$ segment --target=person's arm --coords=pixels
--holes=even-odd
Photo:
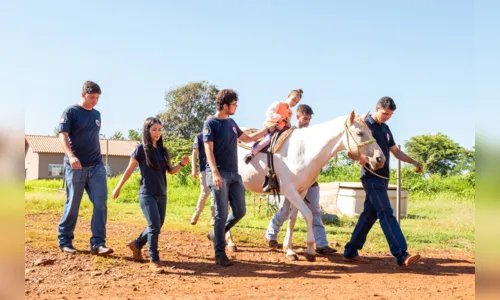
[[[192,176],[193,178],[197,178],[198,176],[197,164],[198,152],[199,152],[198,148],[193,148],[191,161],[192,167]]]
[[[221,187],[222,185],[222,179],[218,169],[216,165],[215,157],[213,151],[213,142],[211,141],[205,141],[204,144],[206,156],[208,163],[210,167],[210,170],[212,174],[212,183],[214,186]]]
[[[60,132],[59,135],[59,140],[62,146],[63,150],[66,154],[68,156],[70,165],[71,165],[72,169],[81,169],[82,167],[80,162],[71,149],[71,147],[68,140],[68,132]]]
[[[268,133],[272,133],[277,125],[276,123],[268,127],[260,130],[251,134],[242,133],[239,137],[238,139],[245,143],[251,142],[256,140],[262,137]]]
[[[119,182],[115,188],[112,193],[112,198],[115,199],[119,196],[121,188],[130,177],[136,167],[138,162],[135,158],[131,157],[127,168],[121,178]]]
[[[266,116],[268,120],[273,121],[278,121],[281,119],[281,115],[277,114],[277,111],[279,107],[279,102],[277,101],[271,104],[266,111]]]
[[[177,165],[173,166],[172,166],[170,161],[167,163],[169,164],[168,173],[172,175],[176,173],[182,169],[182,168],[188,164],[189,164],[189,157],[187,156],[183,156],[181,160]]]
[[[394,145],[389,148],[392,154],[398,159],[404,162],[412,164],[417,168],[416,172],[423,172],[423,166],[417,161],[410,157],[405,153],[399,149],[397,145]]]

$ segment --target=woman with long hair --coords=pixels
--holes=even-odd
[[[155,273],[159,273],[164,272],[159,262],[160,260],[158,249],[158,239],[160,231],[165,219],[167,199],[166,194],[167,181],[166,180],[166,171],[170,174],[175,174],[183,167],[189,163],[189,158],[185,155],[180,162],[174,166],[171,163],[171,158],[168,149],[164,147],[161,133],[162,129],[162,125],[160,120],[154,117],[150,117],[145,120],[142,135],[142,143],[138,144],[132,153],[129,164],[119,183],[114,190],[112,196],[115,200],[119,195],[122,187],[132,174],[137,165],[139,165],[141,176],[139,195],[139,201],[140,205],[149,226],[141,233],[137,239],[129,243],[128,246],[132,251],[134,261],[143,261],[141,250],[146,243],[148,244],[150,259],[150,269]]]

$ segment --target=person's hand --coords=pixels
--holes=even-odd
[[[79,160],[76,156],[72,155],[74,156],[69,157],[69,162],[73,170],[74,169],[80,169],[82,168],[81,164]]]
[[[194,179],[198,178],[198,173],[196,168],[193,168],[191,175],[193,179],[194,177]]]
[[[416,168],[416,172],[419,173],[423,172],[423,165],[418,162],[414,162],[416,163],[414,164]]]
[[[190,161],[189,162],[189,157],[187,156],[183,156],[181,160],[182,165],[184,166],[188,165]]]
[[[112,193],[112,198],[115,199],[120,195],[120,190],[119,188],[115,188]]]
[[[222,187],[222,179],[221,175],[217,172],[218,173],[213,173],[212,180],[212,182],[213,186],[218,187]]]

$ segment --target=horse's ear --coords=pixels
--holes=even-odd
[[[364,122],[367,118],[370,112],[369,111],[361,117],[361,118]]]
[[[355,111],[353,110],[350,115],[349,120],[349,125],[353,125],[352,124],[356,116]]]

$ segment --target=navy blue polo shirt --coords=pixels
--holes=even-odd
[[[204,123],[203,134],[203,141],[206,142],[210,141],[213,142],[213,151],[217,167],[220,172],[238,172],[237,151],[237,140],[243,133],[234,120],[230,118],[224,119],[220,119],[214,117]],[[208,171],[210,167],[207,160],[206,167]]]
[[[72,151],[78,159],[83,167],[88,167],[102,164],[102,158],[99,140],[99,134],[101,126],[101,117],[100,112],[94,109],[88,110],[85,109],[79,105],[74,105],[67,108],[62,114],[58,128],[59,132],[64,132],[68,133],[68,140]],[[64,162],[69,164],[69,159],[65,153]]]
[[[396,145],[388,125],[379,123],[374,120],[370,114],[365,121],[368,126],[371,130],[372,134],[382,151],[386,159],[384,167],[375,171],[376,174],[386,177],[390,177],[390,170],[389,166],[390,160],[390,147]],[[361,171],[361,178],[371,178],[376,176],[362,168]],[[368,163],[366,167],[370,168]]]
[[[203,139],[203,133],[199,133],[194,139],[193,149],[198,149],[198,159],[199,171],[201,172],[205,171],[207,162],[206,156]]]
[[[159,169],[155,170],[147,165],[144,146],[141,142],[135,148],[131,155],[138,162],[141,174],[139,194],[146,194],[158,196],[162,196],[166,195],[166,180],[167,162],[165,158],[165,153],[160,149],[154,147],[149,160],[154,164],[159,165]]]

